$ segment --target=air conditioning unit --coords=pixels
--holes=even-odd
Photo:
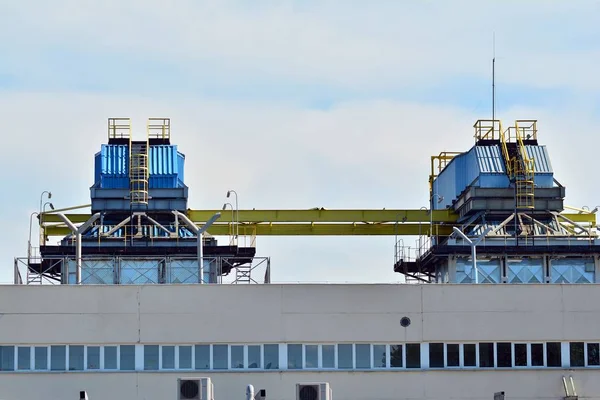
[[[328,383],[298,383],[296,389],[296,400],[333,400],[332,391]]]
[[[212,382],[210,378],[179,378],[177,381],[177,400],[214,400],[214,390]]]

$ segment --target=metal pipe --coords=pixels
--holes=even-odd
[[[38,212],[34,212],[30,214],[29,228],[28,245],[28,264],[30,264],[31,260],[31,249],[32,251],[31,243],[32,223],[32,218],[34,214],[37,214],[39,217],[39,213]]]
[[[75,236],[76,238],[76,284],[81,284],[81,280],[82,258],[82,236],[80,232],[78,231]]]
[[[59,217],[71,230],[75,236],[76,244],[75,242],[76,250],[76,284],[81,284],[82,253],[82,233],[86,230],[100,217],[100,213],[95,214],[87,221],[79,227],[75,226],[65,215],[61,213],[56,213]]]
[[[235,195],[236,215],[237,222],[236,225],[236,238],[238,238],[239,234],[239,212],[238,199],[238,195],[236,191],[234,190],[228,190],[227,194],[227,198],[229,198],[231,193],[234,193]]]

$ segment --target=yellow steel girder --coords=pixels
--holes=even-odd
[[[429,233],[430,216],[428,210],[336,210],[313,209],[309,210],[239,210],[240,235],[308,235],[416,235]],[[216,236],[231,234],[232,212],[217,210],[188,210],[188,216],[193,222],[200,224],[206,221],[217,212],[221,212],[221,219],[207,231]],[[451,233],[451,225],[456,222],[458,216],[449,210],[433,210],[434,234],[446,235]],[[46,212],[42,218],[47,236],[63,236],[70,233],[56,214]],[[586,223],[596,226],[596,215],[591,213],[565,213],[564,216],[577,223]],[[90,214],[66,214],[73,223],[83,223],[90,218]]]

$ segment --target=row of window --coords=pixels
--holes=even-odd
[[[186,345],[122,345],[90,346],[78,345],[27,346],[0,346],[0,371],[56,371],[113,370],[129,371],[138,370],[243,370],[263,369],[267,370],[330,369],[391,369],[414,368],[506,368],[533,367],[600,367],[600,344],[579,342],[564,343],[558,342],[537,343],[483,342],[474,343],[340,344],[267,344],[237,345],[218,344]]]

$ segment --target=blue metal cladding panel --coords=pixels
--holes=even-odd
[[[525,146],[528,157],[534,159],[534,168],[535,174],[553,174],[553,171],[549,156],[547,151],[546,146],[536,146],[528,145],[530,146]]]
[[[99,152],[95,154],[94,159],[94,184],[95,186],[99,185],[101,178],[101,164],[102,166],[101,159],[101,153]]]
[[[500,151],[500,146],[495,145],[493,146],[478,146],[474,147],[475,152],[477,157],[478,167],[480,173],[496,174],[506,174],[505,166],[504,161],[502,155]]]
[[[102,145],[101,150],[101,174],[107,176],[128,176],[129,160],[129,149],[127,145]]]
[[[181,188],[184,185],[185,181],[184,176],[185,156],[184,154],[178,152],[177,155],[177,160],[178,166],[177,164],[178,170],[178,183]]]
[[[178,179],[177,147],[170,145],[155,145],[150,146],[149,157],[149,188],[176,188]]]
[[[438,204],[437,197],[433,203],[433,209],[444,209],[448,206],[451,205],[456,195],[455,160],[456,162],[456,158],[449,163],[446,167],[434,181],[433,188],[433,193],[443,196],[444,200]]]

